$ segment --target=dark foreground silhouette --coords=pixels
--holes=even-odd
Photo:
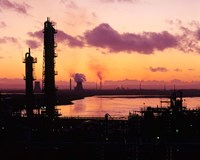
[[[80,159],[93,159],[97,160],[104,159],[127,160],[131,159],[146,160],[165,160],[180,159],[185,160],[190,158],[195,159],[199,159],[200,143],[200,109],[190,110],[182,105],[182,91],[176,91],[169,97],[169,101],[162,102],[170,104],[167,108],[155,107],[149,107],[139,112],[129,113],[129,119],[115,119],[107,113],[105,117],[89,118],[86,119],[82,117],[76,118],[60,118],[59,116],[49,117],[44,114],[36,114],[32,117],[21,116],[16,110],[20,108],[9,110],[7,101],[11,101],[2,98],[0,114],[0,142],[1,156],[10,159]]]

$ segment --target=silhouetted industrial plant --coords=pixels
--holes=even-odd
[[[6,95],[1,94],[0,109],[0,148],[2,157],[6,156],[9,159],[59,159],[80,159],[105,160],[109,159],[120,160],[129,160],[133,159],[138,160],[169,160],[176,159],[188,160],[193,155],[192,159],[199,159],[200,141],[200,109],[189,109],[183,105],[183,92],[174,90],[166,91],[162,96],[169,99],[161,102],[169,105],[166,107],[155,107],[149,106],[139,111],[127,113],[127,118],[114,117],[106,112],[104,117],[60,117],[60,116],[55,106],[59,104],[67,104],[73,100],[83,98],[87,96],[121,93],[125,93],[116,90],[112,91],[107,91],[102,90],[102,77],[100,77],[100,86],[99,90],[88,91],[84,89],[83,84],[86,79],[84,74],[77,73],[72,76],[77,85],[72,90],[72,82],[70,77],[70,87],[69,92],[61,91],[58,94],[55,83],[55,76],[57,73],[55,70],[55,59],[58,55],[54,52],[56,47],[55,36],[57,32],[49,18],[44,23],[44,31],[43,69],[42,90],[40,93],[40,85],[39,81],[35,81],[35,87],[33,87],[34,77],[34,64],[37,63],[37,59],[31,56],[31,49],[26,53],[23,62],[25,65],[25,75],[24,79],[26,88],[25,95],[17,94]],[[140,88],[134,92],[137,94],[148,93],[142,89],[140,83]]]

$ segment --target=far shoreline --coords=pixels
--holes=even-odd
[[[119,90],[105,90],[107,89],[101,90],[84,90],[77,92],[73,90],[66,90],[62,89],[64,90],[58,90],[57,93],[57,102],[56,106],[63,105],[72,105],[74,100],[84,99],[86,97],[97,96],[101,96],[101,98],[170,98],[170,97],[175,90],[167,90],[147,89],[139,89]],[[2,90],[0,95],[2,99],[8,99],[8,102],[14,103],[15,106],[21,106],[20,108],[25,105],[25,90]],[[200,97],[200,89],[184,89],[180,90],[176,90],[182,92],[182,97]],[[44,105],[43,102],[43,96],[44,96],[41,92],[39,93],[34,93],[35,99],[37,106],[41,106]]]

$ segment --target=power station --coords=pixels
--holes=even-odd
[[[54,27],[53,23],[51,22],[49,18],[46,19],[48,20],[44,22],[44,32],[43,30],[44,36],[44,42],[43,61],[43,87],[44,97],[44,101],[46,108],[46,113],[48,117],[54,117],[55,115],[56,96],[55,77],[56,74],[57,76],[57,72],[55,70],[55,58],[57,57],[55,51],[56,46],[55,39],[55,35],[57,32]]]

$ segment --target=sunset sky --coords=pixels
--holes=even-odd
[[[64,81],[68,82],[71,75],[75,73],[81,73],[85,75],[87,82],[95,82],[99,80],[98,76],[102,76],[103,82],[110,81],[121,81],[125,80],[146,81],[172,82],[180,80],[186,83],[195,82],[200,82],[200,0],[97,0],[0,0],[0,59],[1,63],[0,72],[0,84],[6,84],[6,81],[23,79],[25,69],[22,60],[26,52],[31,48],[31,53],[33,57],[37,57],[38,62],[35,66],[35,75],[39,81],[42,77],[43,51],[43,34],[42,32],[44,23],[48,16],[53,21],[58,32],[56,36],[57,47],[55,52],[59,55],[56,59],[56,69],[59,73],[56,77],[56,81]]]

